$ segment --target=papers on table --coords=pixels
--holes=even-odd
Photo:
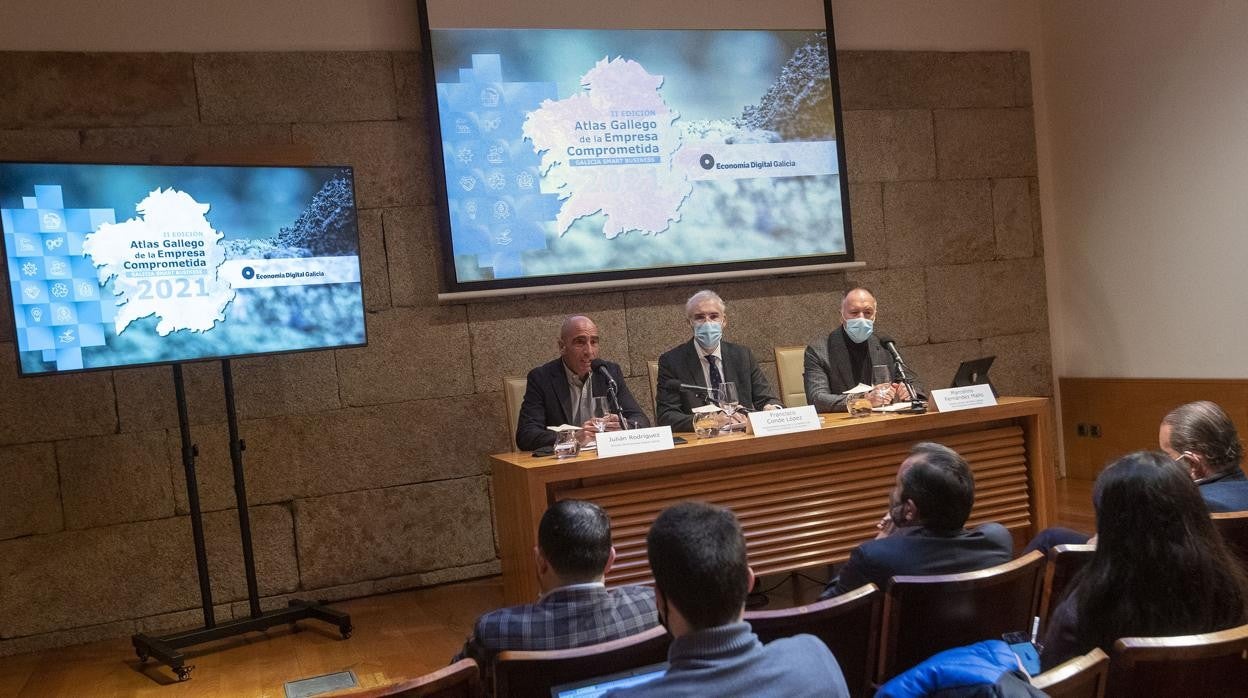
[[[913,403],[909,400],[905,400],[900,402],[878,407],[873,407],[872,412],[882,412],[887,413],[904,411],[911,409]]]
[[[843,392],[844,395],[855,395],[870,392],[873,388],[873,386],[860,383],[859,384]]]
[[[557,426],[547,426],[547,429],[555,432],[570,431],[577,431],[582,429],[582,427],[571,425],[565,424]]]

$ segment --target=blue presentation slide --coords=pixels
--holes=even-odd
[[[442,29],[431,32],[455,274],[458,283],[846,254],[834,105],[825,35],[816,32],[764,31]]]
[[[356,345],[366,342],[352,173],[343,167],[292,168],[0,163],[0,211],[21,372],[34,374]]]

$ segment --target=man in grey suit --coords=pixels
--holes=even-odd
[[[850,290],[843,299],[841,309],[843,324],[825,338],[815,341],[806,348],[804,359],[804,386],[808,403],[814,405],[818,412],[847,411],[847,396],[842,393],[860,384],[873,385],[873,365],[888,366],[890,375],[889,384],[884,390],[866,393],[873,407],[883,406],[897,400],[910,400],[909,390],[900,381],[895,363],[874,332],[874,325],[877,315],[877,304],[874,295],[868,290],[860,287]]]
[[[680,388],[681,384],[706,388],[718,388],[725,382],[733,382],[737,388],[740,405],[747,410],[777,409],[782,406],[748,348],[722,340],[723,329],[728,325],[725,303],[714,291],[703,290],[694,294],[686,303],[686,317],[694,336],[691,340],[664,353],[659,360],[656,396],[656,418],[659,425],[670,425],[674,431],[693,432],[692,409],[708,403],[706,392]],[[735,420],[744,421],[745,417],[738,413]]]

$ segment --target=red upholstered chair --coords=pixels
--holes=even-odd
[[[1110,655],[1110,673],[1108,681],[1108,695],[1141,698],[1182,696],[1188,698],[1207,696],[1242,696],[1248,693],[1248,624],[1219,632],[1184,636],[1145,638],[1123,638],[1116,641]]]
[[[746,612],[745,619],[764,643],[780,638],[804,633],[818,636],[829,648],[840,665],[852,696],[869,696],[872,692],[871,684],[877,659],[883,595],[874,584],[868,584],[844,594],[809,605],[786,609]]]
[[[514,698],[549,698],[551,687],[666,661],[670,637],[664,627],[657,626],[643,633],[613,641],[571,649],[543,651],[505,651],[500,653],[494,665],[495,696]]]
[[[1211,514],[1214,524],[1233,553],[1240,562],[1246,573],[1248,573],[1248,511],[1242,512],[1216,513]]]
[[[379,698],[383,697],[430,698],[479,698],[485,694],[481,685],[479,665],[472,659],[463,659],[442,669],[411,680],[357,692],[338,694],[344,698]]]
[[[1039,610],[1041,633],[1047,628],[1048,618],[1061,600],[1072,578],[1092,557],[1096,549],[1095,545],[1064,544],[1055,546],[1049,550],[1040,599]]]
[[[1032,678],[1032,685],[1043,691],[1052,698],[1100,698],[1106,694],[1106,685],[1109,672],[1109,657],[1101,649],[1097,648],[1084,655],[1073,658],[1043,673]]]
[[[877,681],[881,683],[940,651],[989,639],[1000,639],[1003,633],[1030,630],[1038,603],[1045,558],[1038,550],[1009,562],[982,570],[952,575],[908,576],[893,576],[885,593],[881,651]]]

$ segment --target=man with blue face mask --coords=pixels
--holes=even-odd
[[[693,432],[692,409],[707,403],[706,392],[679,387],[683,385],[718,389],[725,381],[736,384],[741,410],[777,409],[782,406],[748,348],[721,340],[728,321],[723,300],[714,291],[702,290],[692,296],[686,303],[686,317],[694,338],[662,354],[659,360],[656,402],[656,415],[659,425],[670,425],[674,431]],[[745,421],[746,417],[740,412],[733,417],[737,421]]]
[[[874,295],[865,288],[854,288],[846,294],[841,306],[842,325],[827,336],[810,344],[805,351],[804,364],[804,384],[807,400],[820,412],[847,411],[847,397],[843,392],[860,384],[873,385],[873,366],[881,365],[889,367],[890,381],[879,390],[866,393],[873,407],[889,404],[895,400],[910,400],[909,391],[899,382],[895,363],[874,332],[877,304]]]

